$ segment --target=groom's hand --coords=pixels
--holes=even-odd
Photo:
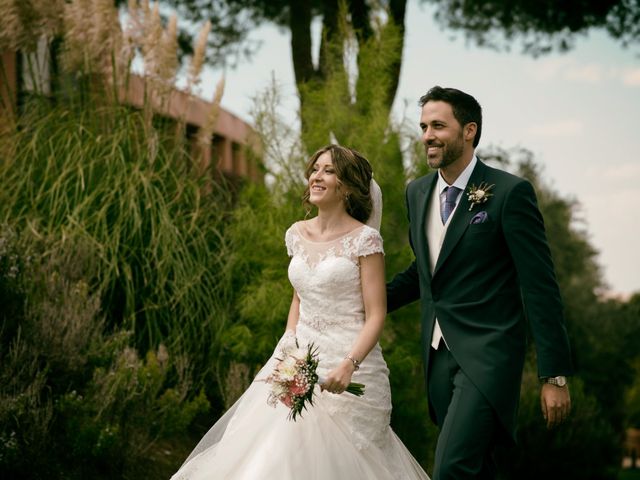
[[[543,416],[549,429],[556,427],[562,423],[568,416],[571,409],[571,403],[568,385],[561,387],[546,383],[542,385],[541,394],[541,405]]]

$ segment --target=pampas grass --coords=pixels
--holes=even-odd
[[[41,37],[51,38],[60,32],[62,27],[62,12],[65,0],[0,0],[0,51],[14,51],[21,50],[27,52],[33,52],[36,48]]]
[[[112,0],[73,0],[64,5],[64,44],[62,60],[66,71],[76,74],[84,74],[97,73],[102,74],[108,79],[112,79],[117,65],[122,65],[126,56],[123,50],[123,37],[117,10],[114,8]]]
[[[13,151],[0,166],[0,181],[4,186],[0,195],[0,220],[29,230],[41,237],[55,236],[61,244],[69,238],[81,238],[95,250],[98,288],[105,292],[104,305],[114,323],[123,323],[147,344],[151,345],[168,335],[196,342],[192,347],[197,352],[207,351],[217,329],[217,292],[224,287],[224,276],[219,274],[227,247],[223,235],[223,219],[227,198],[224,190],[218,189],[204,197],[201,180],[188,173],[188,159],[182,148],[164,140],[159,141],[154,152],[150,152],[141,114],[121,108],[96,110],[61,106],[43,114],[36,104],[30,114],[25,114],[13,140]]]
[[[212,101],[212,106],[209,110],[205,123],[199,130],[197,140],[201,146],[207,146],[211,144],[211,141],[219,114],[220,109],[219,107],[222,96],[223,95],[225,82],[223,76],[219,81],[216,87]]]

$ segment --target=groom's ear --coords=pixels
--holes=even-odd
[[[463,128],[463,132],[465,141],[469,141],[473,142],[474,139],[477,133],[477,124],[474,122],[468,122]]]

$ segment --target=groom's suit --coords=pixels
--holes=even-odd
[[[540,376],[570,375],[572,371],[569,344],[563,320],[562,305],[544,229],[533,188],[529,182],[478,161],[467,185],[493,184],[491,197],[483,204],[471,206],[465,190],[450,221],[435,265],[429,265],[429,247],[425,229],[438,171],[412,181],[405,190],[410,226],[410,243],[416,258],[409,268],[395,277],[387,286],[389,312],[420,298],[421,304],[422,343],[425,377],[429,380],[429,363],[435,351],[430,346],[436,317],[450,353],[466,376],[486,399],[499,419],[501,439],[515,439],[516,416],[526,345],[526,318],[531,328],[537,351],[538,372]],[[430,400],[431,417],[436,421],[433,406]]]

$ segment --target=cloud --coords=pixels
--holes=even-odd
[[[561,71],[564,69],[570,60],[567,58],[559,58],[555,59],[550,59],[536,60],[534,66],[530,68],[532,75],[537,79],[543,81],[550,81],[556,79]]]
[[[532,75],[539,80],[544,81],[566,80],[571,82],[596,84],[601,82],[611,75],[604,65],[593,63],[584,64],[579,62],[572,58],[566,57],[561,58],[549,59],[536,62],[536,66],[532,70]]]
[[[640,163],[627,162],[625,163],[610,165],[592,165],[585,169],[585,174],[588,179],[597,179],[600,181],[610,181],[622,184],[636,185],[640,184]]]
[[[528,134],[549,137],[562,137],[573,136],[579,134],[583,131],[583,125],[581,121],[574,119],[566,119],[553,122],[530,126],[527,130]]]
[[[640,179],[640,164],[629,163],[625,163],[620,165],[604,168],[604,175],[608,178],[612,180],[621,181],[626,181],[630,179]]]
[[[622,81],[625,85],[630,86],[640,86],[640,68],[629,68],[624,71],[622,75]]]
[[[564,71],[562,75],[564,79],[581,83],[593,83],[591,84],[601,83],[607,76],[603,66],[595,64],[587,64],[585,65],[579,65],[571,66]]]
[[[640,251],[637,247],[637,240],[640,235],[640,219],[630,213],[640,197],[640,188],[636,186],[625,188],[619,188],[614,182],[603,181],[604,185],[591,193],[580,198],[582,204],[586,211],[586,217],[588,229],[591,233],[591,242],[599,251],[598,262],[604,267],[606,280],[611,283],[613,291],[619,293],[628,293],[640,291],[640,278],[637,272],[637,266],[640,262]]]
[[[610,81],[619,82],[627,86],[640,86],[640,68],[636,67],[627,67],[613,66],[596,63],[581,63],[574,59],[568,58],[550,59],[535,62],[535,66],[530,68],[531,73],[533,77],[540,81],[549,82],[560,80],[565,80],[571,82],[586,84],[600,84],[606,81]]]

